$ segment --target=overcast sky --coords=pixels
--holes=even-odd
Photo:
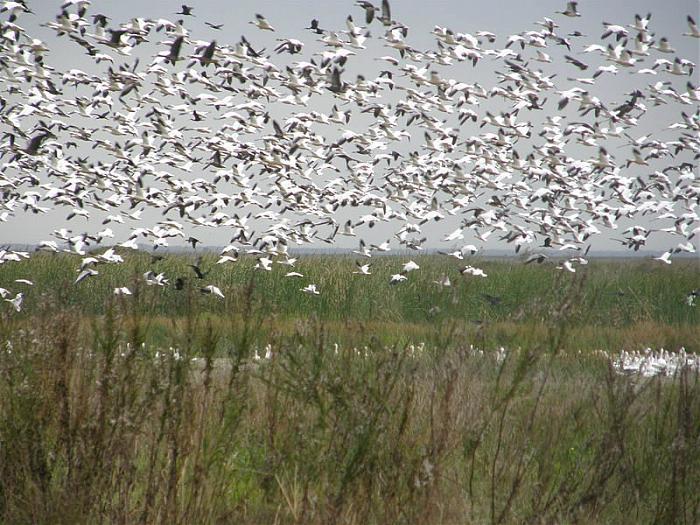
[[[549,0],[472,2],[462,0],[410,1],[392,0],[392,18],[410,27],[407,41],[417,49],[436,49],[435,37],[429,33],[435,25],[446,26],[457,32],[475,33],[483,29],[499,35],[495,46],[503,48],[509,34],[540,29],[536,22],[546,16],[555,19],[561,27],[556,32],[564,34],[577,30],[585,34],[580,43],[599,43],[604,21],[625,25],[633,23],[635,13],[652,13],[651,28],[657,39],[666,35],[679,56],[698,62],[700,40],[681,36],[688,29],[685,18],[689,13],[699,20],[699,2],[695,0],[663,2],[645,0],[627,1],[581,1],[578,8],[583,17],[571,19],[554,13],[565,8],[566,2]],[[234,44],[244,34],[255,48],[266,48],[269,53],[276,44],[275,38],[297,38],[307,43],[302,56],[306,59],[323,47],[313,41],[319,37],[303,29],[316,17],[323,29],[344,30],[347,15],[352,14],[357,24],[364,25],[363,10],[350,1],[328,0],[322,2],[255,0],[193,0],[187,4],[193,7],[194,18],[177,15],[181,2],[158,0],[121,0],[117,1],[93,1],[87,15],[101,13],[109,16],[111,28],[134,17],[184,19],[193,39],[206,40],[216,39],[219,43]],[[24,15],[20,21],[28,33],[45,41],[51,50],[46,62],[60,71],[76,66],[98,75],[108,67],[102,64],[97,68],[85,56],[83,50],[64,37],[57,40],[55,32],[39,25],[53,19],[59,11],[60,2],[42,0],[28,2],[35,15]],[[39,217],[19,218],[8,224],[0,223],[0,242],[31,243],[50,238],[52,229],[64,226],[66,210],[62,209]],[[688,77],[632,75],[624,72],[613,78],[601,77],[592,91],[605,101],[621,103],[632,89],[645,87],[660,80],[672,80],[678,90],[683,90]],[[373,79],[383,67],[374,58],[383,55],[397,56],[397,52],[383,46],[381,38],[367,43],[368,49],[349,60],[343,73],[351,79],[360,72]],[[495,84],[494,71],[504,69],[502,64],[486,60],[475,68],[465,62],[450,68],[434,67],[448,76],[468,83],[479,82],[489,89]],[[663,140],[668,138],[666,127],[678,119],[678,112],[670,115],[661,107],[656,118],[645,117],[637,135],[650,134]],[[562,80],[567,77],[587,76],[561,60],[565,49],[551,50],[554,63],[541,65],[544,71],[558,74],[558,89],[565,89],[576,84]],[[455,226],[446,223],[426,227],[430,247],[445,247],[438,241]],[[201,233],[205,245],[222,245],[227,243],[228,232],[217,233],[209,228]],[[255,13],[262,13],[276,29],[275,33],[263,32],[251,25]],[[601,235],[593,247],[599,250],[623,249],[617,241],[605,239],[614,235]],[[383,241],[396,227],[373,230],[371,241]],[[335,101],[330,96],[313,102],[327,112]],[[282,118],[289,114],[289,108],[269,108],[273,118]],[[652,251],[665,246],[662,236],[646,247]],[[273,56],[274,63],[284,64],[298,58]],[[381,27],[376,22],[369,27],[373,36],[380,36]],[[206,26],[205,22],[223,24],[223,29],[217,31]],[[354,247],[357,240],[347,239],[338,247]],[[360,118],[350,124],[352,129],[363,124]],[[526,146],[519,145],[521,156],[527,155]],[[645,61],[645,68],[653,65],[653,56]],[[577,56],[583,60],[595,62],[592,56]],[[481,131],[475,126],[467,134],[477,134]],[[575,109],[569,108],[567,116],[575,116]],[[698,83],[697,68],[691,81]],[[535,52],[528,48],[524,54],[531,56]],[[499,104],[492,100],[493,107],[498,110]],[[487,247],[504,247],[493,243]],[[161,38],[152,34],[151,39]]]

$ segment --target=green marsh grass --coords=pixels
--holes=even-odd
[[[73,287],[77,258],[38,256],[24,263],[0,267],[1,284],[9,287],[15,278],[33,279],[21,314],[5,309],[0,320],[0,523],[197,523],[361,524],[544,523],[700,523],[700,380],[698,372],[685,369],[668,378],[620,377],[595,349],[654,347],[698,349],[697,311],[683,303],[687,291],[697,287],[698,267],[683,262],[663,271],[647,262],[595,263],[575,276],[510,260],[472,262],[488,271],[488,279],[462,278],[451,261],[433,257],[415,258],[422,269],[400,286],[390,287],[387,280],[404,259],[377,258],[370,279],[351,275],[354,259],[328,257],[299,260],[303,282],[282,278],[283,267],[260,273],[247,258],[231,268],[213,267],[214,258],[206,258],[202,266],[213,269],[205,282],[222,287],[225,301],[200,293],[185,256],[168,256],[157,271],[189,277],[184,291],[146,286],[137,278],[152,266],[149,256],[130,257],[124,265],[100,268],[101,276]],[[322,296],[309,298],[297,290],[306,282],[316,282]],[[441,291],[433,282],[449,272],[455,288]],[[130,285],[134,297],[114,297],[113,286]],[[503,298],[495,306],[481,294]],[[269,351],[272,359],[253,359]]]
[[[255,258],[245,256],[237,263],[217,266],[214,254],[203,255],[201,266],[208,274],[200,281],[188,265],[196,262],[193,256],[171,254],[154,263],[148,254],[127,254],[124,264],[99,266],[100,275],[73,285],[81,257],[38,253],[28,261],[0,266],[0,286],[25,291],[27,308],[49,299],[79,310],[86,322],[105,313],[106,300],[116,286],[127,286],[142,297],[130,311],[147,314],[151,321],[144,335],[151,343],[164,344],[171,323],[183,319],[188,308],[212,315],[212,322],[228,333],[227,327],[242,326],[242,313],[248,302],[265,314],[265,321],[250,335],[261,345],[273,333],[289,334],[298,320],[319,319],[339,342],[353,344],[357,334],[371,334],[387,344],[399,340],[404,343],[419,342],[435,333],[435,327],[451,326],[466,338],[485,335],[489,347],[510,346],[523,340],[525,334],[545,331],[551,307],[561,302],[575,276],[554,268],[554,264],[525,265],[519,260],[469,260],[470,264],[483,268],[490,277],[464,277],[459,274],[460,262],[434,255],[412,257],[422,268],[409,274],[409,281],[391,287],[388,283],[390,274],[397,272],[408,257],[372,257],[372,276],[352,275],[356,258],[344,256],[301,256],[295,268],[304,278],[286,278],[287,267],[275,263],[271,272],[254,269]],[[700,287],[700,267],[695,260],[678,260],[671,267],[647,260],[593,261],[579,269],[586,277],[582,293],[577,296],[579,317],[569,333],[571,350],[637,348],[641,345],[677,350],[681,345],[690,351],[700,351],[700,309],[689,307],[684,301],[689,291]],[[172,285],[164,287],[146,286],[141,275],[148,270],[167,275]],[[214,283],[225,293],[225,300],[199,293],[200,286]],[[318,296],[307,296],[299,289],[313,281],[322,293]],[[29,278],[38,284],[34,288],[12,283],[16,278]],[[446,289],[434,283],[446,274],[454,285]],[[185,278],[185,290],[177,291],[172,284],[177,277]],[[224,346],[230,337],[224,332],[219,343]]]

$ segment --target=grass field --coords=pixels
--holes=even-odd
[[[18,314],[7,304],[0,321],[0,523],[446,523],[699,523],[700,511],[700,376],[687,368],[668,379],[619,376],[597,350],[656,348],[700,350],[699,310],[684,303],[687,293],[700,285],[700,271],[694,260],[661,267],[648,261],[592,262],[574,275],[514,260],[469,262],[487,272],[489,278],[462,277],[454,260],[432,256],[413,258],[422,268],[396,287],[387,280],[409,258],[373,258],[372,276],[351,275],[355,259],[342,257],[304,257],[296,265],[304,279],[283,278],[287,268],[275,264],[272,272],[254,270],[252,258],[223,268],[206,256],[201,265],[209,274],[200,282],[188,266],[195,259],[177,254],[153,264],[147,255],[130,256],[123,265],[99,267],[100,276],[74,285],[79,258],[37,255],[26,262],[0,265],[0,286],[27,292],[23,310]],[[186,278],[184,290],[144,285],[140,276],[148,270]],[[204,283],[220,286],[225,300],[198,292]],[[311,298],[298,290],[312,281],[322,294]],[[126,284],[135,295],[115,298],[111,289]],[[448,274],[454,286],[442,289],[434,282]],[[33,288],[14,283],[18,277],[35,281]]]
[[[25,290],[28,319],[41,303],[52,302],[76,309],[85,320],[104,314],[115,287],[127,285],[136,295],[128,299],[130,311],[151,318],[147,339],[156,345],[169,344],[170,325],[195,310],[199,316],[207,314],[222,334],[221,345],[226,345],[238,333],[245,312],[254,313],[262,319],[251,336],[262,345],[275,333],[292,334],[299,320],[321,322],[339,344],[361,345],[369,342],[369,335],[387,344],[428,342],[445,334],[445,325],[470,341],[479,336],[482,347],[490,348],[528,345],[528,333],[537,341],[548,327],[552,312],[571,295],[577,315],[568,333],[570,350],[638,348],[642,345],[700,352],[699,308],[689,308],[685,301],[688,292],[700,286],[700,267],[696,260],[679,261],[669,268],[654,261],[594,261],[574,275],[554,268],[555,264],[525,265],[520,260],[469,260],[469,264],[485,269],[488,278],[459,275],[460,261],[438,256],[413,257],[422,269],[408,274],[409,281],[390,287],[389,276],[398,272],[408,257],[373,257],[371,276],[353,275],[356,258],[337,256],[305,256],[292,268],[305,276],[301,278],[283,277],[291,268],[274,263],[271,273],[254,269],[255,258],[244,258],[236,264],[216,265],[214,256],[204,256],[201,266],[208,275],[200,281],[189,266],[196,258],[173,254],[156,263],[146,254],[128,256],[124,264],[100,266],[100,275],[73,285],[81,261],[80,257],[37,255],[24,263],[0,266],[0,286]],[[167,275],[172,285],[165,287],[144,286],[142,274],[149,270]],[[216,284],[226,296],[224,300],[198,292],[204,284]],[[302,294],[299,288],[314,282],[320,291],[319,297]],[[26,288],[11,282],[19,277],[34,280],[38,286]],[[445,289],[434,282],[447,274],[453,285]],[[172,286],[177,277],[185,277],[185,288],[179,291]]]

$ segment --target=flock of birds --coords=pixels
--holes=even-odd
[[[628,351],[624,350],[615,353],[599,350],[593,354],[609,363],[613,370],[618,374],[630,377],[634,379],[660,377],[675,378],[685,371],[695,373],[700,371],[700,356],[693,353],[688,353],[683,346],[676,351],[669,351],[662,348],[657,350],[647,347],[641,350]],[[504,363],[510,352],[504,347],[499,347],[490,352],[470,345],[465,349],[470,357],[479,358],[494,357],[498,365]],[[268,344],[261,348],[254,346],[252,360],[252,364],[269,361],[275,357],[272,344]],[[339,344],[333,343],[331,352],[335,355],[349,352],[358,357],[365,358],[373,354],[367,346],[361,347],[341,348]],[[423,355],[426,349],[425,343],[405,345],[406,354],[411,358]],[[204,358],[198,357],[193,357],[190,362],[198,368],[203,368],[206,364]],[[182,359],[182,354],[177,348],[171,348],[172,355],[177,359]],[[218,365],[225,368],[227,364],[226,358],[219,358]],[[156,352],[156,358],[165,357],[161,352]],[[520,350],[510,350],[516,352]]]
[[[228,232],[218,263],[235,264],[243,254],[253,255],[261,272],[285,265],[290,279],[300,279],[302,292],[315,296],[321,292],[296,271],[289,247],[322,243],[337,245],[354,237],[358,259],[355,279],[372,273],[371,256],[394,249],[422,251],[428,240],[442,243],[444,256],[467,261],[491,237],[523,252],[526,263],[543,263],[557,250],[556,267],[571,273],[584,264],[593,239],[610,231],[622,246],[637,251],[655,236],[668,240],[668,249],[655,259],[668,265],[676,253],[696,253],[700,191],[695,175],[700,149],[700,90],[692,81],[695,64],[675,51],[677,39],[700,39],[700,31],[690,15],[683,35],[655,35],[651,13],[616,24],[602,22],[599,35],[583,35],[573,24],[585,15],[574,2],[535,23],[536,28],[509,35],[434,26],[428,50],[411,44],[409,27],[396,18],[387,0],[379,6],[360,0],[341,30],[326,29],[318,19],[307,26],[308,42],[283,36],[277,21],[258,14],[250,22],[255,29],[235,43],[197,39],[192,33],[197,7],[182,5],[177,20],[136,18],[120,23],[92,10],[90,0],[65,0],[55,18],[42,27],[76,55],[72,68],[51,66],[52,43],[30,35],[21,25],[34,14],[26,0],[4,0],[0,8],[0,221],[5,229],[36,214],[66,213],[62,224],[39,243],[37,250],[81,255],[76,284],[99,275],[101,265],[123,263],[123,249],[161,249],[175,242],[189,242],[195,250],[207,231]],[[148,285],[183,287],[183,280],[149,270],[143,277]],[[420,266],[409,260],[390,279],[393,285],[407,280]],[[223,292],[194,265],[202,292],[223,297]],[[27,259],[31,252],[0,248],[0,264]],[[19,311],[23,292],[1,288],[0,294]],[[481,269],[461,262],[463,276],[487,276]],[[387,242],[371,243],[371,232],[389,230]],[[490,87],[473,80],[477,73],[494,81]],[[221,31],[224,25],[205,21],[209,32]],[[349,73],[356,66],[379,74]],[[550,72],[555,61],[568,75]],[[448,275],[435,282],[450,287]],[[632,90],[616,88],[615,78]],[[450,231],[431,235],[444,224]],[[114,293],[129,295],[124,285]]]
[[[599,353],[610,359],[614,370],[620,374],[645,377],[668,376],[673,377],[685,370],[692,372],[700,371],[700,357],[695,354],[687,353],[684,348],[680,348],[678,352],[671,352],[662,348],[657,351],[647,348],[640,351],[622,351],[618,356],[610,356],[604,352]]]

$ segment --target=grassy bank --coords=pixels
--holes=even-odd
[[[698,286],[698,267],[686,263],[663,269],[647,262],[595,263],[575,275],[512,261],[471,263],[489,273],[488,279],[463,278],[453,262],[435,256],[416,259],[422,269],[394,288],[387,281],[404,259],[382,258],[374,261],[372,277],[352,276],[353,259],[335,257],[303,259],[296,264],[303,282],[283,278],[285,267],[261,273],[250,259],[223,268],[206,259],[202,265],[211,274],[197,281],[185,256],[172,256],[153,264],[148,256],[130,257],[123,265],[100,267],[100,276],[74,285],[77,258],[42,256],[0,267],[0,286],[18,288],[17,277],[34,279],[20,314],[8,307],[0,315],[0,523],[278,523],[282,524],[585,523],[699,523],[700,512],[700,375],[685,368],[672,377],[648,379],[618,375],[596,349],[699,348],[698,312],[683,302],[688,291]],[[184,288],[146,286],[140,276],[151,267],[172,279],[187,276]],[[217,284],[227,297],[223,300],[200,293],[201,284]],[[317,283],[322,295],[309,298],[297,290],[307,282]],[[449,273],[454,285],[443,290],[431,281]],[[113,287],[130,285],[133,297],[115,297]]]
[[[446,333],[440,346],[387,346],[374,342],[358,350],[333,344],[321,323],[300,324],[293,333],[272,338],[267,349],[273,357],[255,362],[245,331],[254,329],[255,317],[248,317],[227,357],[217,357],[220,333],[205,315],[190,315],[170,334],[174,347],[152,348],[140,341],[148,320],[116,306],[93,324],[89,342],[81,334],[82,313],[48,306],[24,329],[5,318],[0,333],[7,342],[0,354],[0,520],[7,523],[535,523],[697,523],[700,519],[700,386],[698,374],[685,371],[670,379],[633,379],[616,375],[605,360],[595,355],[572,355],[560,349],[575,309],[562,303],[536,346],[503,354],[476,352]]]
[[[399,271],[406,257],[372,258],[372,276],[353,275],[356,259],[342,256],[308,256],[300,258],[295,268],[304,278],[284,277],[291,268],[275,263],[271,272],[254,269],[255,259],[248,257],[234,264],[218,265],[214,256],[205,256],[200,265],[207,277],[199,280],[189,265],[195,262],[194,257],[173,254],[155,262],[146,254],[128,255],[124,264],[99,266],[100,275],[73,285],[81,259],[77,256],[39,254],[25,262],[0,266],[0,286],[25,291],[25,311],[18,316],[30,320],[40,303],[51,302],[77,308],[87,325],[103,314],[115,287],[126,285],[136,294],[128,299],[131,312],[152,318],[148,336],[151,343],[164,345],[173,322],[180,322],[190,309],[212,315],[224,345],[239,331],[245,311],[254,310],[263,318],[251,335],[262,345],[274,333],[289,335],[300,320],[318,320],[344,344],[364,344],[370,334],[387,344],[421,342],[437,337],[447,329],[459,331],[466,340],[478,339],[484,346],[493,347],[526,344],[531,333],[537,341],[554,311],[575,289],[577,318],[571,334],[571,350],[637,348],[643,345],[673,349],[684,346],[690,351],[700,351],[700,309],[690,307],[684,302],[689,291],[700,287],[700,269],[695,261],[679,261],[670,268],[653,261],[593,261],[574,275],[553,268],[554,264],[525,265],[519,260],[489,261],[473,259],[468,262],[485,270],[489,278],[459,275],[460,262],[443,256],[426,256],[413,258],[422,268],[408,275],[409,281],[390,287],[389,276]],[[142,275],[148,270],[164,274],[171,281],[167,287],[145,286]],[[211,283],[222,289],[226,299],[200,294],[200,287]],[[320,296],[308,296],[298,290],[312,281],[320,289]],[[23,277],[38,283],[32,288],[12,282]],[[434,283],[448,275],[453,285],[446,288]],[[180,277],[185,279],[183,290],[177,290],[172,284]]]

